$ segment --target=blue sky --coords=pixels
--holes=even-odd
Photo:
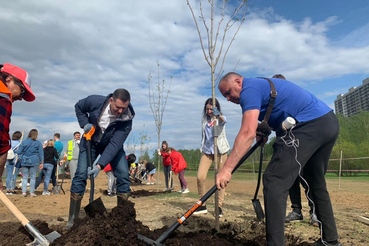
[[[185,0],[130,1],[100,0],[85,1],[21,0],[2,2],[3,13],[0,17],[0,29],[5,31],[0,44],[1,63],[9,62],[26,69],[32,78],[32,88],[37,97],[33,103],[19,102],[14,103],[11,131],[38,129],[42,141],[52,137],[54,132],[60,132],[64,142],[70,139],[74,131],[80,130],[75,117],[74,104],[80,99],[92,94],[106,95],[118,88],[125,88],[130,91],[136,115],[131,136],[138,139],[143,130],[151,139],[149,145],[152,150],[157,147],[157,133],[149,103],[147,74],[151,71],[153,80],[157,80],[157,60],[161,67],[160,79],[168,81],[173,77],[162,126],[161,139],[168,141],[169,145],[177,149],[194,149],[200,147],[201,135],[201,119],[203,104],[211,94],[210,69],[204,58],[191,14]],[[291,81],[311,92],[332,107],[338,94],[347,92],[350,87],[361,85],[363,80],[369,76],[369,23],[367,19],[369,4],[366,0],[354,0],[350,2],[327,0],[298,1],[294,0],[249,0],[246,20],[239,31],[225,61],[224,72],[233,71],[237,64],[236,71],[246,77],[262,76],[267,77],[280,72]],[[223,112],[227,118],[227,135],[231,146],[240,127],[241,113],[239,106],[227,102],[217,93]],[[195,15],[199,15],[198,1],[191,0]],[[208,16],[207,1],[203,1],[204,13]],[[231,29],[226,37],[228,42],[235,29]],[[226,10],[230,10],[240,1],[229,1],[234,5]],[[199,24],[204,36],[205,32],[200,21]],[[138,145],[135,154],[140,154]],[[219,13],[214,18],[219,21]]]

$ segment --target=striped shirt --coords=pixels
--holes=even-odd
[[[0,155],[5,153],[11,148],[10,143],[9,127],[11,119],[12,109],[11,93],[10,92],[2,81],[0,79]]]

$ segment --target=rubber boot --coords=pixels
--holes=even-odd
[[[70,201],[70,205],[68,222],[66,228],[69,229],[73,226],[74,222],[75,219],[78,218],[79,213],[81,205],[82,196],[76,193],[71,193]]]
[[[128,201],[128,197],[130,196],[130,193],[121,193],[117,194],[117,206],[123,205],[122,204],[126,201]]]

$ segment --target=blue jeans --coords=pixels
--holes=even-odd
[[[43,189],[44,191],[48,191],[48,187],[50,182],[50,180],[54,166],[53,164],[48,163],[44,163],[43,166],[42,173],[43,173],[45,177],[44,182],[44,189]],[[41,177],[41,174],[40,175]]]
[[[110,163],[112,167],[114,173],[117,180],[116,183],[116,189],[118,194],[123,193],[130,193],[130,188],[129,171],[125,152],[122,148],[115,156]],[[87,151],[79,152],[79,156],[77,168],[75,175],[72,181],[71,193],[75,193],[79,194],[83,197],[85,190],[88,176],[87,171],[88,165],[89,167],[87,156]],[[96,151],[92,148],[92,163],[96,158]]]
[[[23,166],[22,169],[23,176],[22,183],[22,192],[26,194],[27,190],[28,177],[30,174],[30,192],[31,194],[34,193],[35,189],[36,177],[37,171],[39,167],[38,164],[37,166],[33,166],[27,167]]]
[[[53,170],[52,168],[49,179],[50,179],[51,177],[53,186],[54,188],[57,184],[56,183],[56,178],[55,173],[57,169],[57,167],[51,164],[53,166]],[[40,185],[44,177],[46,174],[46,172],[41,171],[38,177],[37,178],[36,182],[35,189],[37,189],[39,185]],[[44,179],[45,181],[46,179],[46,178]],[[49,164],[51,163],[46,163]]]
[[[169,181],[170,177],[170,173],[172,166],[172,165],[168,166],[163,166],[163,168],[165,179],[166,188],[168,189],[169,188],[173,188],[173,178],[170,180]],[[170,187],[169,186],[169,182],[171,182]]]
[[[9,190],[13,190],[15,185],[16,184],[11,182],[13,178],[14,164],[14,159],[10,160],[7,160],[6,163],[6,167],[7,171],[6,176],[6,189]]]

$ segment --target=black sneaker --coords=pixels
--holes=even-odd
[[[300,214],[297,213],[293,211],[291,212],[286,216],[285,221],[287,223],[294,221],[301,221],[303,220],[303,216],[304,215]]]
[[[198,214],[206,214],[208,212],[205,204],[204,206],[200,206],[193,214],[197,215]]]
[[[219,213],[219,217],[223,217],[223,212],[221,207],[218,208]]]
[[[322,246],[320,245],[329,246],[342,246],[342,243],[338,242],[337,240],[333,242],[328,242],[324,241],[324,244],[321,239],[319,239],[312,245],[317,246]]]

